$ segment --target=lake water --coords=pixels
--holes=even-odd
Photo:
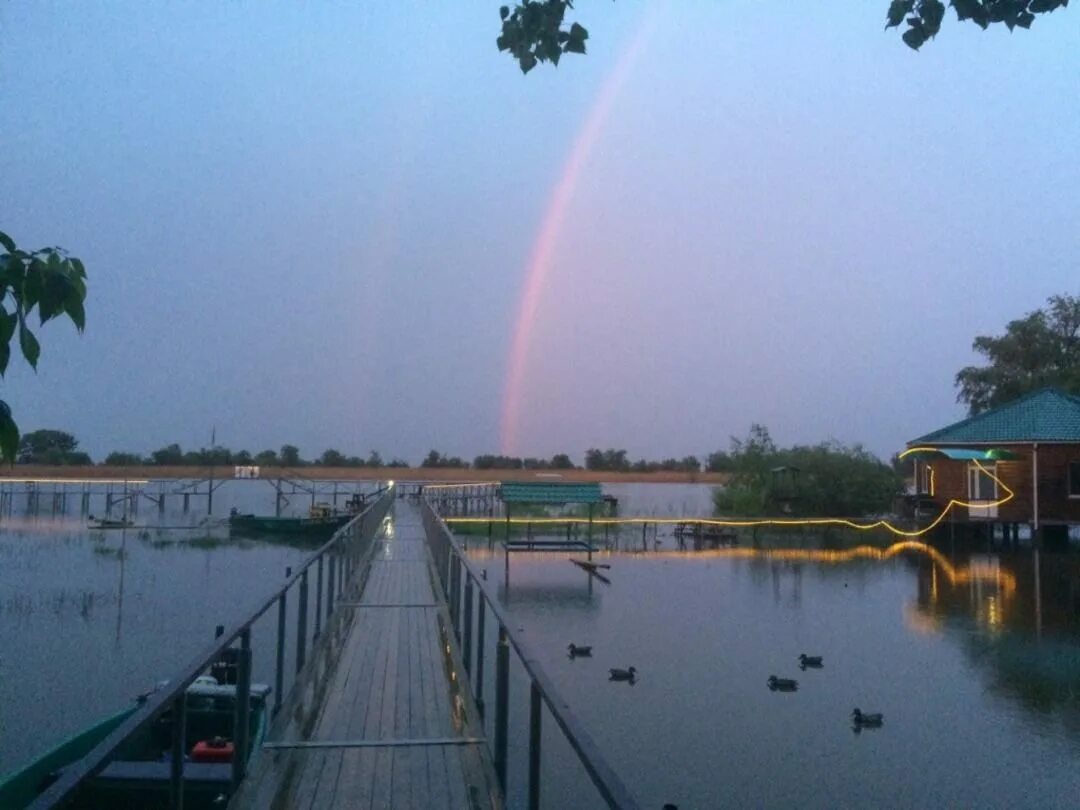
[[[227,481],[215,492],[212,522],[194,531],[159,528],[202,524],[206,519],[206,496],[190,498],[190,512],[183,512],[181,496],[168,496],[165,513],[144,499],[134,520],[140,529],[120,531],[88,531],[86,518],[79,515],[79,498],[69,493],[66,513],[53,514],[51,497],[39,500],[39,516],[26,513],[25,498],[14,504],[11,514],[0,515],[0,775],[12,771],[85,726],[130,704],[132,698],[183,667],[212,642],[216,625],[230,625],[246,616],[283,581],[286,568],[309,555],[311,548],[255,539],[231,540],[220,519],[234,506],[243,512],[274,513],[275,490],[261,481]],[[255,677],[266,682],[273,676],[267,640],[275,629],[271,619],[256,626],[253,638]],[[294,495],[282,514],[303,514],[310,504],[310,495]],[[95,496],[90,509],[103,514],[103,496]]]
[[[1071,554],[1035,556],[1030,550],[1003,555],[955,551],[934,559],[932,552],[906,551],[884,560],[847,560],[834,552],[829,563],[714,554],[606,554],[611,585],[593,583],[563,555],[517,553],[511,559],[509,589],[504,582],[502,553],[471,552],[518,631],[613,766],[647,808],[673,802],[681,808],[746,807],[1077,807],[1080,795],[1080,560]],[[546,807],[598,807],[582,774],[568,779],[545,757]],[[524,761],[526,746],[527,681],[519,670],[512,686],[515,730],[510,759]],[[854,707],[886,715],[883,728],[856,731],[849,718]],[[765,684],[770,674],[799,680],[795,693],[771,692]],[[608,682],[608,667],[637,668],[635,684]],[[570,642],[594,645],[593,658],[568,659],[565,646]],[[824,669],[802,671],[795,657],[803,652],[824,657]],[[524,802],[525,771],[511,775],[511,795]],[[566,749],[548,722],[544,751]],[[815,538],[797,535],[791,541],[812,548]]]
[[[1069,554],[990,554],[978,550],[906,551],[882,560],[784,560],[719,553],[681,554],[661,535],[660,552],[606,554],[612,584],[593,583],[562,554],[514,554],[507,589],[501,553],[471,552],[490,577],[487,584],[595,741],[646,808],[673,801],[680,807],[1075,807],[1080,790],[1080,560]],[[208,644],[216,624],[228,624],[249,612],[309,550],[256,540],[232,543],[221,530],[87,533],[79,516],[30,519],[15,512],[0,518],[0,772],[11,770],[179,669]],[[705,515],[711,511],[710,487],[690,485],[618,485],[604,489],[620,498],[620,514]],[[592,791],[551,722],[544,733],[545,808],[596,807]],[[516,661],[512,666],[510,807],[522,806],[525,770],[527,685]],[[272,514],[274,489],[262,482],[228,482],[215,495],[215,515],[231,508]],[[143,507],[138,523],[196,524],[205,514],[193,498],[191,513]],[[886,714],[884,728],[855,733],[848,718],[853,707]],[[769,692],[765,683],[770,673],[800,680],[795,694]],[[634,685],[609,683],[606,669],[634,665],[639,673]],[[824,669],[800,672],[795,657],[801,652],[825,657]],[[569,641],[595,646],[592,659],[567,659]],[[803,549],[821,544],[814,535],[794,535],[786,541]],[[488,647],[487,698],[492,706],[494,651]],[[270,662],[256,660],[256,677],[271,671]]]

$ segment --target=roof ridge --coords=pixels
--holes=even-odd
[[[912,440],[909,444],[934,441],[939,439],[948,440],[943,437],[987,423],[991,424],[1014,411],[1019,415],[1023,414],[1023,406],[1030,401],[1041,398],[1050,398],[1066,406],[1070,412],[1075,408],[1077,421],[1080,425],[1080,397],[1069,393],[1053,386],[1045,386],[1025,393],[1017,398],[1003,404],[957,421]],[[985,439],[990,442],[1005,440],[999,437]],[[1040,429],[1036,428],[1031,431],[1033,439]],[[953,441],[974,440],[967,437]]]

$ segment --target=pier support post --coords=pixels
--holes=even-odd
[[[241,642],[238,659],[238,671],[234,725],[234,753],[232,763],[232,781],[234,789],[238,787],[245,774],[248,755],[249,739],[249,719],[252,653],[250,644],[251,636],[250,627],[241,632],[240,638]]]
[[[287,610],[286,597],[288,592],[283,592],[278,601],[277,641],[276,650],[274,699],[273,713],[275,716],[282,706],[283,697],[286,617]],[[286,568],[286,580],[291,576],[291,568]]]
[[[506,793],[507,749],[509,655],[509,643],[506,628],[500,624],[496,656],[496,701],[495,724],[494,765],[504,796]]]
[[[315,619],[314,638],[318,638],[321,633],[322,617],[322,603],[324,583],[323,564],[323,558],[321,555],[317,561],[316,594]]]
[[[173,721],[173,729],[171,755],[170,784],[170,807],[174,810],[183,810],[184,796],[184,766],[186,751],[186,692],[181,691],[173,701],[172,707]]]
[[[540,810],[540,777],[541,741],[541,696],[540,689],[534,679],[531,684],[529,736],[529,780],[528,784],[529,804],[529,810]]]
[[[329,555],[329,559],[328,582],[326,604],[326,620],[328,624],[333,611],[335,584],[335,557],[332,550]]]
[[[464,621],[463,660],[467,677],[471,674],[472,633],[473,621],[473,593],[474,589],[471,575],[466,569],[465,576],[465,590]]]
[[[477,632],[476,675],[475,702],[480,716],[484,716],[483,686],[484,682],[484,653],[486,608],[485,599],[481,587],[478,609]]]
[[[308,597],[308,572],[306,568],[301,575],[299,594],[297,628],[296,672],[298,676],[304,666],[306,655],[307,627]]]

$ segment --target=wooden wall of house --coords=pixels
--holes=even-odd
[[[1080,498],[1068,498],[1068,465],[1070,461],[1080,461],[1080,445],[1054,445],[1040,444],[1038,451],[1039,503],[1040,522],[1047,523],[1061,522],[1080,523]],[[996,468],[998,477],[1014,491],[1016,497],[1000,507],[995,522],[1031,523],[1034,508],[1032,482],[1032,449],[1030,445],[1025,446],[1009,445],[1008,449],[1020,456],[1014,461],[999,461]],[[935,487],[935,499],[943,505],[950,499],[964,501],[968,500],[967,469],[969,462],[943,459],[937,459],[930,462],[934,471]],[[960,509],[955,517],[959,521],[968,520],[967,509]],[[987,445],[987,447],[1002,447],[1002,445]]]

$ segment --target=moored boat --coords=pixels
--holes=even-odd
[[[260,516],[252,514],[240,514],[234,510],[229,517],[230,533],[250,535],[269,534],[295,535],[316,538],[328,538],[338,529],[345,525],[353,516],[353,512],[336,512],[327,504],[314,504],[306,517],[286,517]]]
[[[88,528],[93,529],[125,529],[134,527],[134,522],[126,518],[117,519],[111,518],[97,518],[93,515],[88,515]]]
[[[232,741],[236,691],[235,685],[221,684],[213,677],[201,676],[187,689],[185,735],[186,741],[184,807],[197,809],[223,807],[231,791],[233,746]],[[113,760],[101,772],[86,783],[69,807],[78,810],[109,807],[119,810],[168,808],[170,801],[171,753],[175,721],[168,711],[127,739]],[[104,738],[139,709],[137,703],[90,726],[0,782],[0,809],[17,810],[28,805],[63,773],[90,752]],[[249,751],[254,754],[261,746],[267,724],[266,698],[270,691],[269,685],[252,684],[249,718]]]

